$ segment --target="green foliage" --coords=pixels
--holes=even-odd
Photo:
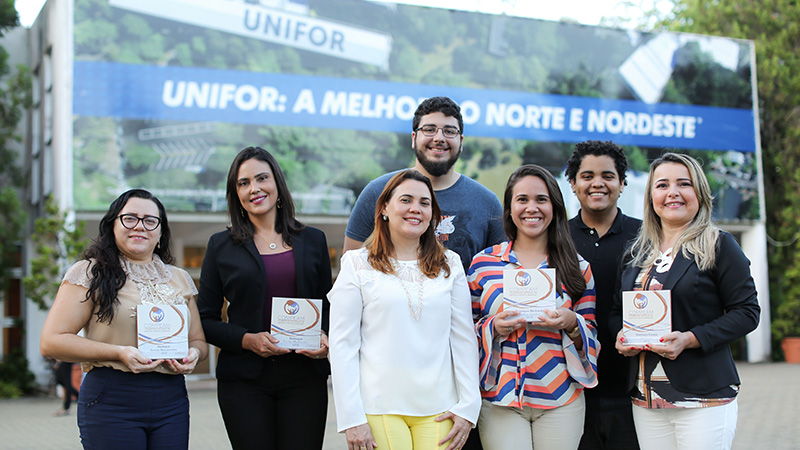
[[[17,265],[15,255],[17,251],[25,221],[25,217],[20,200],[18,190],[23,184],[22,172],[18,166],[18,151],[11,148],[12,144],[22,141],[17,132],[17,126],[23,115],[24,111],[31,103],[31,80],[28,68],[17,65],[16,72],[12,73],[7,63],[8,54],[4,48],[0,48],[0,224],[0,292],[4,291],[7,286],[10,268]],[[13,0],[0,0],[0,37],[7,28],[18,25],[18,19]]]
[[[5,30],[19,25],[18,15],[15,6],[15,0],[0,0],[0,38],[4,35]]]
[[[800,297],[800,246],[797,241],[800,231],[800,105],[800,8],[796,0],[766,0],[759,2],[747,0],[677,0],[675,4],[675,18],[662,23],[673,30],[726,36],[755,40],[762,151],[767,217],[767,233],[776,241],[789,244],[770,246],[769,253],[770,299],[773,308],[772,315],[781,321],[781,311],[797,309],[782,306],[785,302],[796,303]],[[773,327],[774,334],[783,333],[787,330],[781,327]]]
[[[771,326],[774,339],[780,340],[786,337],[800,337],[800,297],[794,296],[785,299],[777,308],[777,312],[776,316],[773,320]]]
[[[34,390],[35,376],[28,368],[28,361],[21,349],[15,349],[4,356],[2,362],[0,362],[0,398],[15,398]]]
[[[73,165],[74,175],[74,194],[83,209],[104,211],[119,192],[118,187],[123,177],[122,167],[123,163],[115,136],[117,123],[113,118],[83,117],[76,117],[73,121],[74,133],[74,148],[81,150],[75,152]]]
[[[23,284],[28,298],[32,301],[43,311],[47,311],[59,287],[62,274],[62,262],[74,262],[81,255],[88,243],[84,231],[85,223],[81,221],[73,227],[67,227],[66,214],[60,210],[52,198],[48,197],[45,206],[45,215],[35,220],[33,238],[36,256],[31,262],[31,270],[29,275],[23,278]]]

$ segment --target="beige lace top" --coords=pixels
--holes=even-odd
[[[187,304],[198,292],[189,274],[180,268],[163,263],[157,255],[153,255],[153,261],[146,263],[135,262],[122,257],[120,261],[128,279],[118,293],[119,301],[111,324],[97,322],[97,318],[94,314],[84,327],[84,336],[93,340],[123,346],[137,346],[136,306],[140,304]],[[76,263],[67,271],[62,282],[89,288],[91,276],[91,262],[84,260]],[[86,373],[94,367],[110,367],[123,371],[130,371],[126,365],[119,361],[90,361],[81,363],[83,369]],[[164,373],[172,373],[160,365],[155,370]],[[187,321],[187,326],[191,327],[191,315]]]

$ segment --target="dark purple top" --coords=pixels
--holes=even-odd
[[[296,297],[295,272],[293,249],[285,252],[274,254],[262,254],[261,256],[265,270],[265,274],[267,283],[266,296],[264,300],[264,322],[266,330],[270,330],[271,321],[272,301],[274,297]]]

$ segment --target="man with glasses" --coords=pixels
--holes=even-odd
[[[466,272],[474,255],[485,248],[498,243],[505,239],[502,224],[502,207],[496,195],[477,182],[453,170],[454,165],[461,154],[463,141],[463,122],[459,106],[452,100],[446,97],[433,97],[423,101],[416,110],[412,125],[412,144],[416,157],[414,168],[430,179],[442,212],[441,221],[436,231],[437,237],[443,245],[459,254]],[[358,198],[351,213],[345,234],[344,251],[359,248],[372,232],[376,200],[395,171],[377,178],[367,185]]]

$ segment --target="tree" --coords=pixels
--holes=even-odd
[[[10,146],[15,142],[21,142],[21,138],[17,133],[17,126],[26,110],[31,104],[31,84],[29,72],[25,66],[18,66],[13,74],[8,64],[8,52],[0,46],[0,301],[2,299],[9,280],[9,270],[17,265],[16,256],[24,225],[24,215],[18,191],[23,181],[22,174],[17,165],[18,152]],[[0,398],[15,397],[31,390],[33,386],[34,376],[28,369],[27,360],[21,350],[16,349],[3,357],[0,363]],[[19,25],[18,17],[13,0],[0,0],[0,39],[7,30]]]
[[[672,18],[661,23],[672,30],[755,40],[762,152],[766,201],[767,234],[780,244],[771,246],[769,250],[770,298],[774,313],[784,301],[800,297],[800,207],[800,3],[796,0],[729,0],[725,1],[707,0],[676,0]]]
[[[47,311],[60,285],[61,277],[64,272],[62,262],[73,262],[79,258],[88,244],[85,234],[85,221],[77,222],[74,227],[68,226],[66,213],[61,211],[53,198],[49,196],[45,203],[45,214],[41,217],[36,219],[32,238],[36,245],[35,251],[36,256],[31,262],[31,269],[29,275],[23,278],[23,284],[27,297],[37,305],[42,311]]]
[[[31,84],[29,72],[24,66],[18,66],[13,74],[8,64],[8,52],[0,46],[0,292],[4,292],[7,285],[10,268],[17,265],[15,256],[24,224],[24,215],[18,192],[23,182],[22,173],[17,164],[18,151],[10,147],[15,142],[21,142],[21,138],[17,133],[17,126],[26,110],[31,105]],[[6,30],[19,24],[13,0],[0,0],[0,38],[4,35]]]

